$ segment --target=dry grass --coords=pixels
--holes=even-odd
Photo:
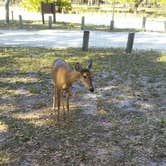
[[[83,52],[79,49],[63,49],[25,48],[0,48],[0,92],[1,96],[0,105],[0,164],[5,165],[104,165],[118,166],[143,165],[162,165],[166,164],[166,129],[165,98],[166,58],[166,54],[152,51],[141,51],[130,54],[126,54],[123,49],[105,49],[97,50],[93,49],[88,52]],[[50,66],[55,58],[62,58],[69,62],[71,65],[78,61],[85,64],[88,58],[92,58],[94,62],[93,71],[94,75],[95,93],[91,94],[79,84],[74,85],[73,89],[74,94],[71,100],[72,120],[72,125],[70,129],[66,128],[64,121],[62,117],[62,125],[60,129],[55,125],[55,114],[51,111],[52,95],[52,86],[49,66]]]

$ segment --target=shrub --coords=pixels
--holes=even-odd
[[[43,0],[23,0],[21,3],[21,5],[25,8],[30,11],[35,11],[39,12],[40,11],[40,7],[41,3]],[[70,0],[57,0],[57,2],[54,0],[48,0],[48,2],[56,2],[58,7],[58,12],[62,12],[62,8],[65,12],[69,12],[67,11],[71,10],[71,5]]]

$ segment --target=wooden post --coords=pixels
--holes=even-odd
[[[85,18],[86,17],[82,16],[81,23],[81,30],[83,30],[85,25]]]
[[[90,32],[88,31],[84,31],[83,37],[83,41],[82,50],[84,51],[88,51],[89,40],[89,36]]]
[[[52,16],[49,16],[48,27],[50,30],[52,27]]]
[[[146,17],[143,17],[142,25],[142,29],[145,30],[146,26],[145,28],[146,24]]]
[[[4,1],[5,3],[5,20],[7,25],[8,25],[10,21],[9,18],[9,10],[10,0],[6,0]]]
[[[14,16],[13,11],[11,11],[12,21],[13,23],[14,19]]]
[[[42,23],[45,24],[44,15],[43,11],[42,14]]]
[[[113,2],[112,6],[113,4],[112,9],[113,7],[112,15],[112,19],[110,23],[110,30],[113,30],[114,28],[114,24],[115,10],[115,0],[113,0],[112,4]]]
[[[128,39],[126,49],[126,53],[131,53],[132,51],[134,40],[135,33],[131,32],[130,32],[128,36]]]
[[[113,30],[114,28],[114,20],[111,20],[110,25],[110,30]]]
[[[53,23],[56,23],[56,13],[53,13]],[[55,12],[56,12],[56,11],[55,10]]]
[[[21,30],[23,28],[22,17],[23,16],[19,15],[19,26]]]

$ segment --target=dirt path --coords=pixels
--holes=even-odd
[[[75,48],[82,47],[82,40],[83,32],[78,30],[31,30],[33,31],[27,30],[0,30],[0,43],[1,47],[35,47],[45,47],[50,48],[48,47],[57,48],[68,48],[73,47]],[[89,48],[103,48],[120,47],[125,48],[126,46],[128,34],[127,32],[107,32],[91,31],[90,34]],[[143,32],[139,32],[135,34],[134,49],[147,50],[153,49],[154,50],[161,50],[166,51],[165,42],[166,44],[166,34],[162,33]]]

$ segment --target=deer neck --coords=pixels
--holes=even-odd
[[[80,72],[75,71],[71,71],[68,76],[68,84],[72,85],[75,81],[80,79],[81,75]]]

